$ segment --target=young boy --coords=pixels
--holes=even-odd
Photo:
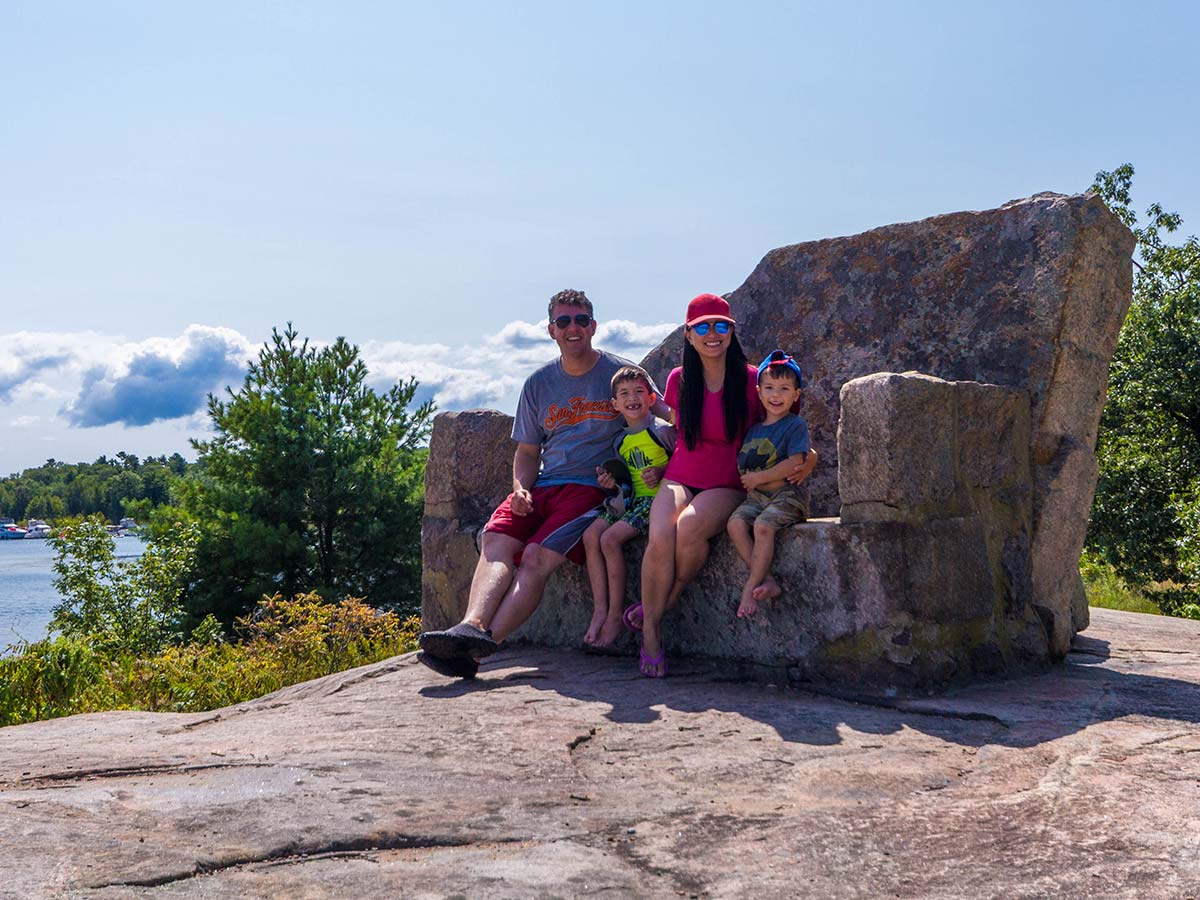
[[[611,381],[612,405],[625,419],[626,426],[613,442],[614,450],[627,470],[632,489],[631,494],[622,505],[623,492],[609,502],[583,535],[594,604],[593,616],[584,640],[587,645],[602,647],[610,645],[621,632],[625,588],[625,565],[622,546],[634,537],[647,531],[650,507],[675,441],[674,428],[656,421],[652,413],[656,398],[648,374],[638,366],[624,366],[616,372]],[[612,460],[596,470],[599,484],[610,492],[619,486],[607,469],[618,462]]]
[[[776,530],[808,519],[809,503],[807,487],[787,480],[789,475],[799,474],[801,481],[810,474],[816,462],[816,453],[812,449],[807,421],[796,413],[803,384],[801,369],[792,357],[776,349],[758,367],[758,395],[765,411],[765,420],[750,427],[738,455],[738,467],[743,485],[748,492],[746,499],[732,514],[726,530],[749,571],[737,612],[738,618],[746,618],[757,613],[759,602],[778,596],[783,591],[770,573]]]

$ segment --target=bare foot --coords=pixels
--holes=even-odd
[[[747,618],[753,616],[758,610],[758,604],[754,596],[755,589],[751,584],[747,583],[743,591],[738,609],[736,614],[738,618]]]
[[[623,630],[623,624],[622,619],[618,618],[614,620],[608,618],[601,629],[597,638],[592,642],[594,646],[601,647],[610,647]]]
[[[606,611],[598,609],[594,610],[592,618],[584,638],[584,643],[590,645],[596,645],[607,618]]]
[[[775,598],[781,595],[782,589],[776,580],[769,575],[760,585],[754,588],[753,593],[754,600],[761,601]]]

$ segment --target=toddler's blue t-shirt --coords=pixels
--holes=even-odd
[[[743,473],[767,469],[795,454],[808,452],[811,448],[809,429],[805,419],[793,413],[789,413],[771,425],[760,423],[750,426],[737,457],[738,472]]]

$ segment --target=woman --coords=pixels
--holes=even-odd
[[[626,621],[636,629],[640,611],[643,635],[638,668],[647,677],[664,677],[667,668],[660,627],[664,612],[676,604],[685,586],[698,574],[709,553],[708,540],[723,531],[731,513],[745,497],[736,466],[736,454],[748,427],[762,416],[756,393],[756,373],[739,345],[729,304],[719,296],[702,293],[688,304],[682,367],[673,369],[666,382],[664,401],[673,410],[678,436],[675,451],[664,473],[662,485],[651,506],[647,547],[642,562],[642,602],[628,611]]]

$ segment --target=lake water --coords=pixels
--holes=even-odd
[[[40,639],[46,635],[52,608],[61,600],[53,585],[54,575],[52,568],[54,554],[49,542],[45,540],[2,540],[0,544],[0,654],[8,646],[22,639],[32,641]],[[139,557],[144,549],[144,542],[135,537],[117,537],[115,552],[118,559]]]

